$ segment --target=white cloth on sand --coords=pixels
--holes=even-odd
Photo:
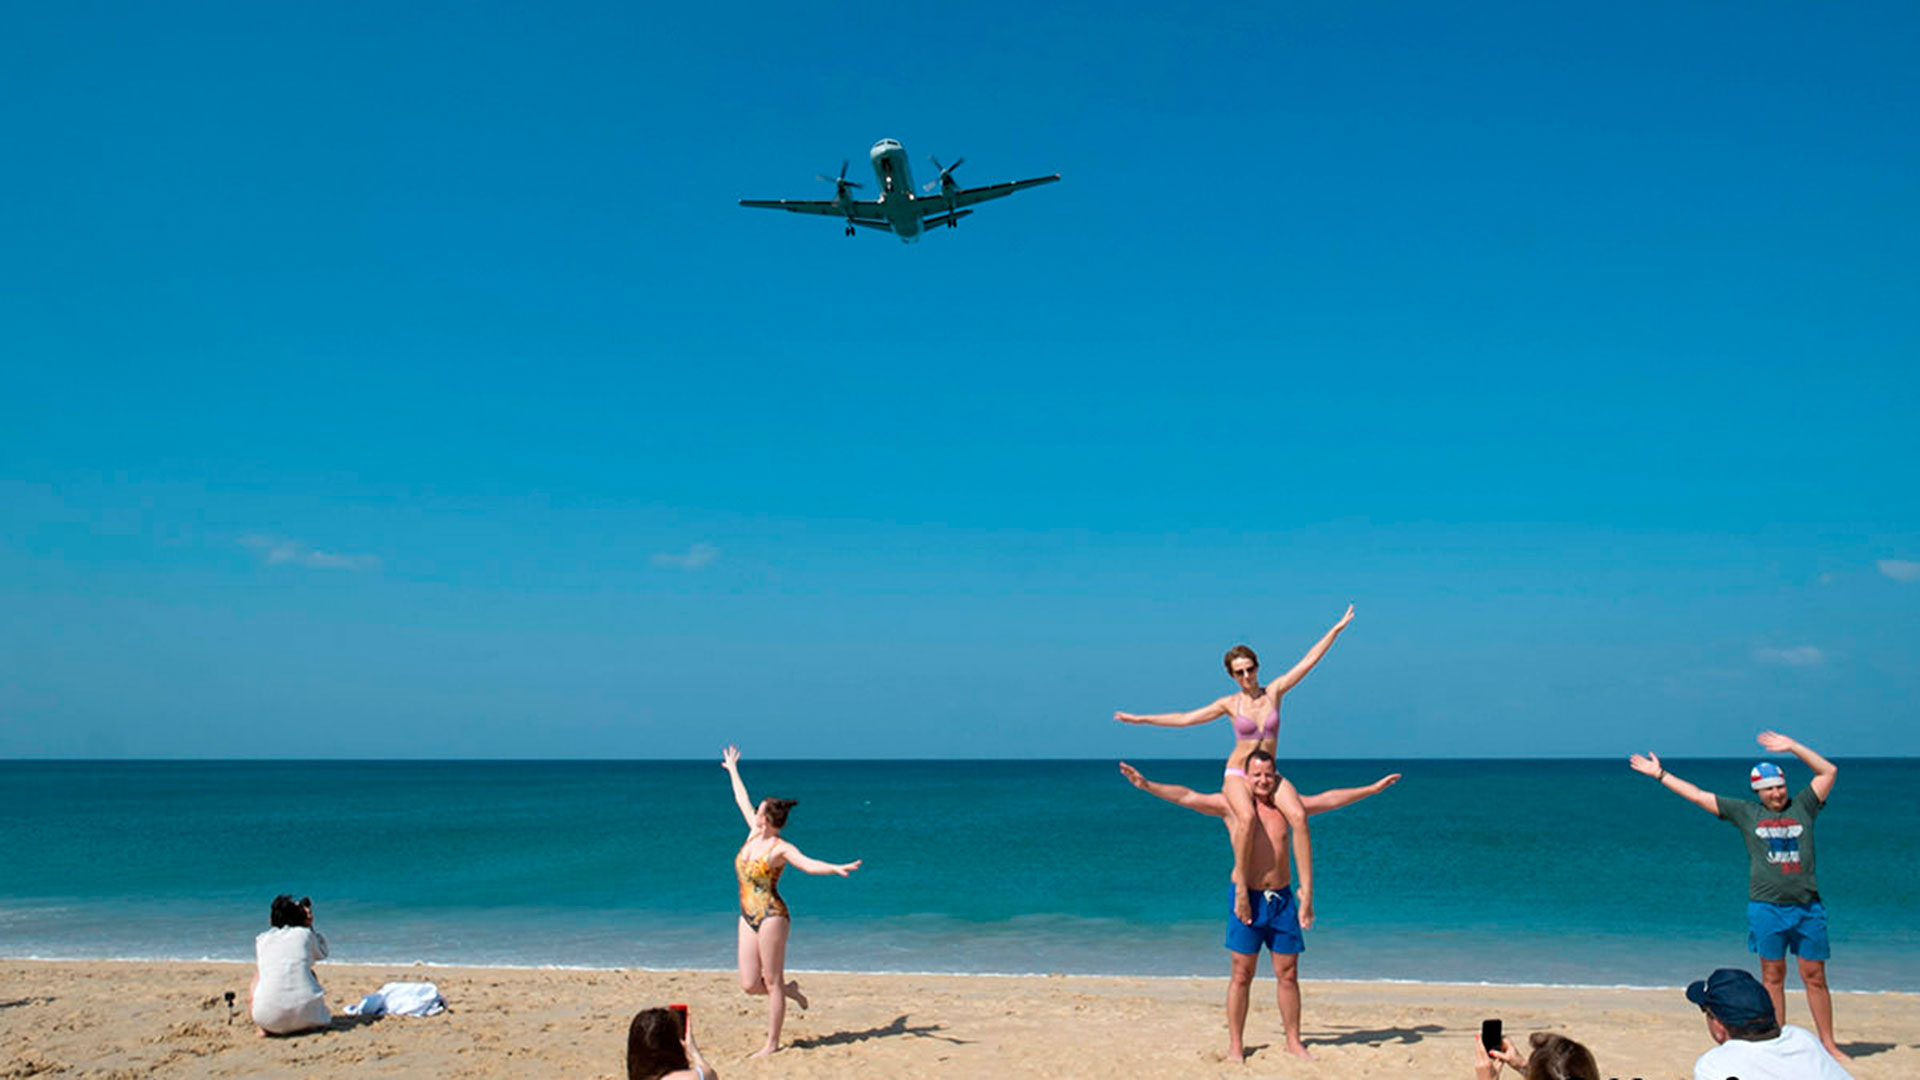
[[[275,927],[256,936],[257,979],[252,998],[251,1013],[256,1025],[272,1034],[287,1034],[327,1025],[331,1019],[322,988],[312,971],[312,964],[327,957],[328,949],[324,937],[309,927]]]
[[[344,1011],[351,1015],[371,1016],[388,1015],[431,1016],[445,1011],[446,1005],[435,984],[430,982],[390,982],[358,1002],[347,1006]]]

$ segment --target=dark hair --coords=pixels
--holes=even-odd
[[[1245,764],[1250,764],[1256,760],[1263,760],[1274,766],[1277,773],[1277,762],[1274,755],[1263,748],[1257,747],[1246,754]]]
[[[1525,1080],[1601,1080],[1601,1075],[1595,1059],[1591,1052],[1580,1043],[1564,1036],[1543,1032],[1534,1032],[1530,1038],[1531,1048]]]
[[[1225,653],[1223,662],[1228,671],[1232,673],[1233,663],[1236,659],[1243,658],[1250,660],[1257,669],[1259,663],[1256,653],[1248,646],[1244,644],[1236,644]]]
[[[656,1007],[642,1010],[630,1021],[627,1043],[626,1067],[628,1080],[652,1080],[674,1071],[689,1068],[689,1063],[681,1041],[682,1033],[679,1016],[672,1010]]]
[[[765,800],[765,808],[769,822],[775,829],[784,828],[790,812],[793,807],[797,805],[797,800],[769,798]]]
[[[306,926],[310,925],[310,914],[306,905],[287,894],[280,894],[273,899],[270,911],[270,925],[274,928]]]
[[[1729,1039],[1744,1041],[1767,1041],[1778,1037],[1782,1031],[1776,1018],[1764,1018],[1744,1024],[1733,1025],[1720,1021],[1727,1032]]]

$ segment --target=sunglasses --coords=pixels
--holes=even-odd
[[[1257,666],[1253,666],[1231,669],[1230,673],[1237,678],[1242,676],[1251,674],[1258,670]]]

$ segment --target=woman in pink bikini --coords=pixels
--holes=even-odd
[[[1222,790],[1231,812],[1230,824],[1234,850],[1234,880],[1241,883],[1254,837],[1247,825],[1253,820],[1252,794],[1244,770],[1246,757],[1256,749],[1276,752],[1281,697],[1313,670],[1354,616],[1351,604],[1342,617],[1288,672],[1262,687],[1258,676],[1259,662],[1253,650],[1244,644],[1234,646],[1224,657],[1225,666],[1238,688],[1236,692],[1195,710],[1182,713],[1138,714],[1116,711],[1114,718],[1119,722],[1169,727],[1188,727],[1230,716],[1237,744],[1227,761]],[[1296,891],[1302,928],[1310,926],[1313,919],[1310,846],[1305,811],[1292,785],[1283,783],[1274,801],[1300,836],[1299,885]],[[1237,891],[1236,914],[1245,922],[1253,916],[1244,889]]]

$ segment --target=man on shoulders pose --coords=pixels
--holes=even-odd
[[[1815,772],[1808,786],[1790,798],[1784,772],[1772,762],[1758,763],[1750,772],[1750,782],[1760,801],[1737,800],[1715,795],[1666,771],[1656,754],[1632,755],[1629,762],[1636,771],[1655,778],[1666,788],[1735,826],[1743,834],[1750,857],[1749,948],[1760,957],[1762,978],[1778,1023],[1785,1022],[1786,953],[1794,951],[1820,1042],[1837,1062],[1850,1061],[1834,1040],[1831,996],[1824,971],[1830,954],[1826,912],[1819,895],[1815,875],[1814,819],[1825,805],[1838,771],[1831,762],[1789,737],[1767,730],[1756,738],[1771,753],[1792,753]]]
[[[1311,925],[1310,897],[1301,896],[1298,903],[1291,887],[1288,821],[1276,804],[1276,793],[1292,785],[1278,776],[1272,754],[1256,748],[1244,764],[1257,818],[1246,882],[1234,880],[1228,910],[1226,946],[1233,957],[1226,1004],[1230,1063],[1244,1061],[1243,1033],[1258,959],[1263,945],[1271,952],[1288,1053],[1304,1058],[1311,1056],[1300,1035],[1301,1000],[1298,984],[1298,958],[1304,947],[1302,929]],[[1203,794],[1182,786],[1152,782],[1123,761],[1119,769],[1133,785],[1171,803],[1226,820],[1231,840],[1232,827],[1227,799],[1222,793]],[[1332,790],[1300,799],[1308,816],[1348,805],[1383,791],[1401,778],[1393,773],[1365,787]],[[1252,922],[1243,922],[1234,911],[1244,892],[1252,903]]]
[[[1747,971],[1736,969],[1718,969],[1707,979],[1692,983],[1686,990],[1687,999],[1701,1008],[1716,1046],[1696,1059],[1694,1080],[1852,1080],[1851,1076],[1804,1028],[1781,1025],[1775,1017],[1773,998]]]

